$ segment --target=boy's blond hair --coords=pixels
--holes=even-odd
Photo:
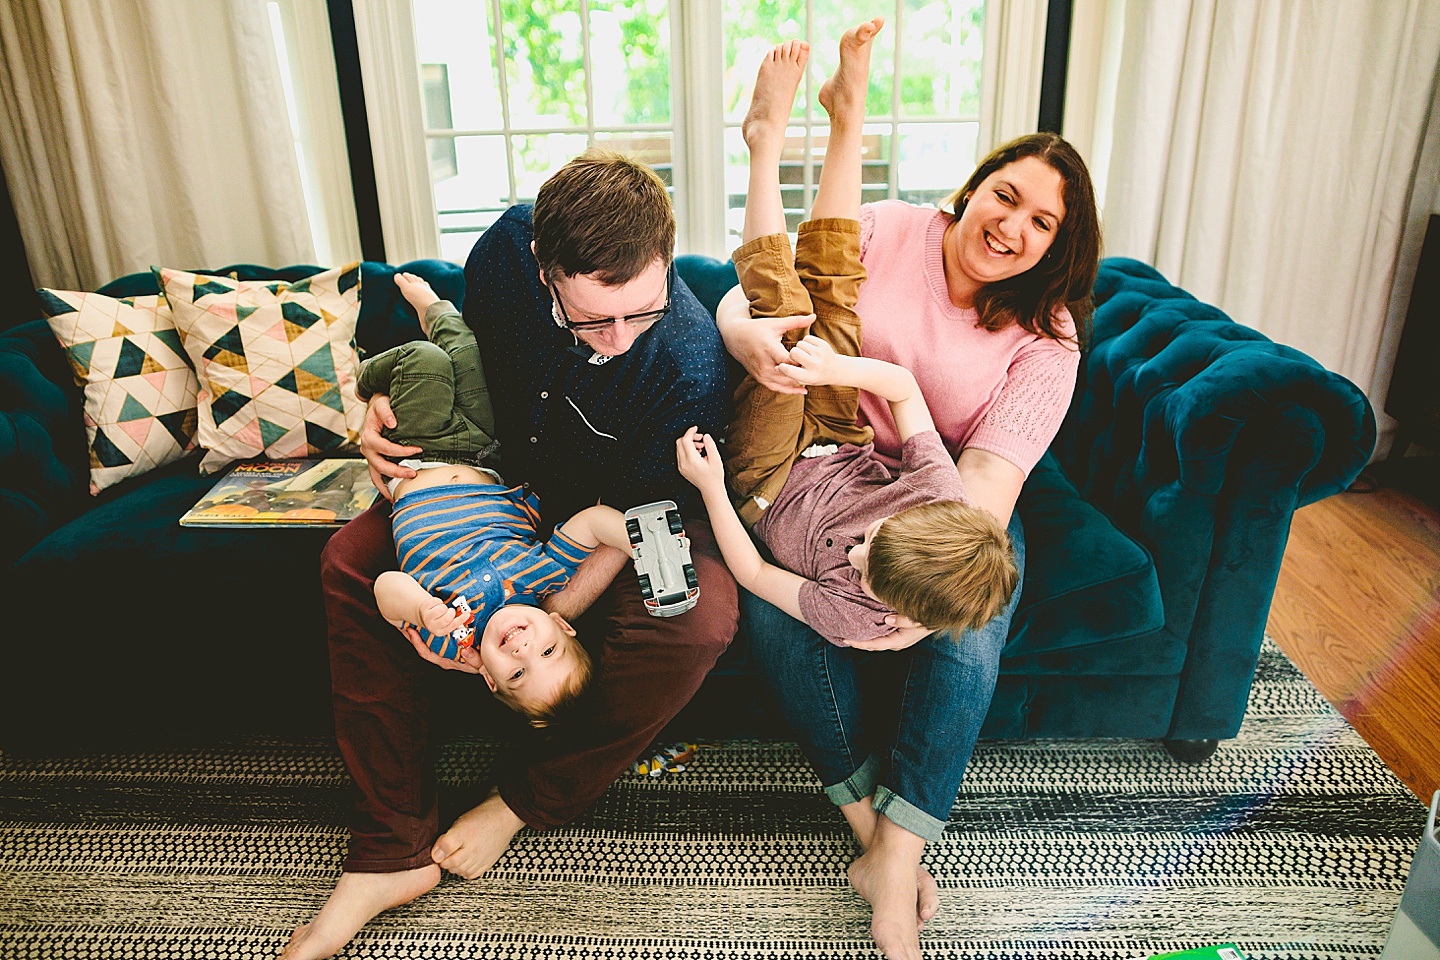
[[[867,580],[876,597],[900,614],[926,627],[956,633],[984,625],[1001,611],[1017,585],[1019,577],[1013,548],[1006,530],[988,512],[957,501],[937,501],[907,509],[886,519],[871,540],[866,565]]]
[[[550,702],[521,701],[499,687],[494,694],[508,707],[525,718],[533,728],[546,728],[572,711],[587,688],[593,676],[593,659],[581,644],[576,641],[573,645],[575,668]]]

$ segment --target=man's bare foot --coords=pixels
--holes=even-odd
[[[756,151],[768,148],[778,151],[782,146],[793,103],[809,57],[809,44],[804,41],[792,40],[775,46],[764,58],[759,69],[747,115],[742,122],[742,136],[753,157]]]
[[[884,25],[884,18],[876,17],[849,30],[842,37],[840,43],[840,61],[835,73],[824,82],[818,94],[819,101],[834,122],[856,115],[863,115],[868,87],[871,50],[871,41]]]
[[[524,824],[510,809],[495,789],[480,805],[461,815],[449,829],[440,836],[432,848],[432,857],[439,866],[447,871],[468,879],[475,879],[487,871],[505,851],[516,834]]]
[[[916,909],[920,896],[918,876],[914,868],[900,857],[886,856],[880,848],[873,848],[851,864],[847,871],[851,885],[872,907],[871,935],[876,945],[888,960],[921,960]]]
[[[441,876],[438,866],[431,865],[395,873],[342,873],[332,894],[312,921],[296,929],[279,956],[279,960],[315,960],[332,956],[346,945],[365,924],[383,911],[412,901],[435,887]]]

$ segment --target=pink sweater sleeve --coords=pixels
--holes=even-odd
[[[1068,410],[1077,376],[1080,354],[1073,342],[1041,338],[1027,345],[1015,355],[1007,371],[1006,380],[995,402],[985,414],[964,447],[986,450],[1015,464],[1028,475],[1050,444],[1060,427]]]

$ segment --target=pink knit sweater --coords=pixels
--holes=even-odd
[[[947,450],[956,458],[964,448],[987,450],[1017,465],[1028,475],[1058,430],[1069,406],[1080,356],[1073,341],[1058,341],[1034,335],[1013,324],[995,333],[976,326],[976,310],[957,308],[950,302],[944,276],[941,243],[948,216],[937,210],[895,200],[864,205],[861,216],[862,261],[869,272],[856,305],[863,322],[862,355],[892,362],[909,369],[917,379]],[[859,421],[874,427],[876,452],[893,470],[898,468],[901,442],[887,403],[872,394],[861,392]],[[1062,329],[1073,333],[1073,324],[1067,310]]]

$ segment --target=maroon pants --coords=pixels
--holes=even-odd
[[[445,671],[420,659],[406,638],[380,617],[373,594],[374,579],[396,565],[388,502],[383,499],[333,535],[322,556],[321,576],[326,607],[336,736],[357,795],[350,818],[351,845],[343,869],[350,872],[395,872],[431,864],[430,850],[440,828],[431,730],[431,698],[437,687],[455,688],[457,679],[474,683],[474,697],[489,697],[482,678]],[[527,765],[509,759],[497,771],[498,790],[510,809],[532,828],[547,828],[568,822],[589,807],[640,754],[692,696],[736,632],[738,616],[737,586],[720,558],[709,525],[687,517],[686,525],[701,591],[698,606],[678,617],[657,618],[647,615],[633,570],[624,568],[581,623],[598,624],[604,635],[592,688],[594,710],[577,729],[565,726],[559,743],[530,757]]]

